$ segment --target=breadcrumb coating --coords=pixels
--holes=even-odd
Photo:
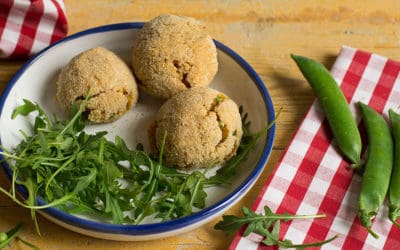
[[[213,162],[217,164],[222,163],[229,159],[235,155],[243,133],[242,128],[241,118],[238,107],[233,100],[229,99],[226,95],[216,90],[205,87],[196,87],[189,90],[178,93],[163,104],[157,115],[156,122],[149,130],[156,130],[149,133],[151,139],[154,132],[155,147],[159,150],[162,144],[164,135],[166,132],[166,140],[163,153],[165,163],[178,168],[185,169],[206,167]]]
[[[132,57],[132,66],[140,88],[149,94],[158,97],[166,99],[181,91],[185,90],[198,86],[208,86],[214,77],[218,69],[217,52],[216,47],[210,35],[206,34],[206,27],[196,20],[189,17],[170,15],[161,15],[151,20],[145,24],[138,34],[133,44]]]
[[[56,99],[63,109],[70,113],[74,102],[79,102],[84,99],[89,92],[92,97],[89,100],[85,112],[88,116],[89,121],[96,123],[110,122],[119,118],[129,110],[136,104],[138,97],[138,91],[135,79],[131,71],[126,63],[114,53],[107,49],[102,47],[97,47],[83,52],[75,57],[62,69],[60,74],[56,83],[57,90]]]

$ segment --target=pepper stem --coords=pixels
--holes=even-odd
[[[355,163],[350,164],[351,168],[356,172],[360,174],[362,174],[363,170],[363,167],[365,162],[362,158],[361,160]]]

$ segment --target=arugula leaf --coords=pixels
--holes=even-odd
[[[12,119],[14,119],[19,115],[26,116],[32,112],[37,111],[38,111],[38,109],[37,105],[36,105],[30,101],[25,99],[23,99],[24,104],[17,107],[13,112],[11,116]]]
[[[104,212],[107,213],[111,213],[113,223],[118,224],[122,224],[123,220],[123,213],[119,205],[118,201],[116,197],[112,196],[108,189],[108,188],[105,183],[102,183],[102,187],[101,191],[103,191],[105,195],[105,199],[104,201],[105,205]]]
[[[312,215],[292,215],[287,213],[279,214],[274,214],[269,207],[265,206],[264,209],[265,214],[256,213],[246,207],[242,207],[243,216],[241,217],[230,215],[223,215],[222,220],[215,225],[213,229],[225,231],[227,234],[237,232],[242,226],[247,226],[242,234],[245,237],[251,233],[255,233],[265,238],[261,242],[268,246],[279,246],[285,248],[295,248],[316,247],[321,246],[334,240],[338,237],[338,234],[326,240],[303,244],[293,244],[291,240],[286,239],[280,240],[279,236],[280,228],[280,221],[287,221],[297,219],[309,219],[326,217],[322,214]]]
[[[98,172],[96,168],[92,168],[91,170],[90,168],[88,175],[78,177],[77,180],[75,187],[73,191],[74,193],[78,193],[86,189],[91,183],[95,181],[97,176]]]
[[[104,183],[108,188],[109,190],[118,189],[119,185],[117,180],[123,177],[123,173],[120,168],[115,162],[107,160],[108,161],[104,161],[104,162],[101,169],[100,170],[99,177]]]

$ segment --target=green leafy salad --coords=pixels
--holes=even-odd
[[[74,104],[74,116],[69,120],[58,120],[56,116],[49,117],[39,104],[24,99],[24,104],[16,108],[12,115],[13,119],[19,115],[26,116],[32,113],[35,117],[33,124],[33,134],[29,136],[26,132],[21,131],[24,138],[17,147],[11,150],[2,148],[1,155],[13,172],[11,187],[9,191],[0,187],[0,190],[20,205],[30,209],[37,228],[36,210],[55,206],[59,209],[71,214],[87,214],[115,224],[140,224],[146,217],[158,221],[170,220],[185,216],[205,207],[208,187],[219,185],[229,185],[238,170],[239,166],[244,160],[259,138],[265,134],[272,124],[255,134],[251,134],[249,130],[250,122],[247,121],[247,115],[240,109],[244,133],[236,155],[228,161],[211,176],[210,171],[214,164],[205,169],[188,172],[181,171],[164,165],[162,159],[163,149],[161,148],[159,156],[154,157],[146,153],[140,143],[135,150],[129,149],[123,139],[117,136],[114,141],[106,140],[106,131],[89,134],[84,131],[85,126],[84,111],[88,98],[79,104]],[[27,189],[27,197],[23,201],[17,198],[16,189],[17,185],[21,185]],[[37,205],[37,196],[45,201],[45,205]]]

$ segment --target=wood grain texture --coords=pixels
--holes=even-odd
[[[312,91],[290,58],[290,53],[295,53],[315,58],[330,68],[334,62],[342,44],[374,52],[400,61],[400,0],[366,1],[343,0],[339,1],[314,1],[298,0],[286,1],[276,0],[264,1],[260,0],[194,1],[175,0],[170,1],[120,0],[99,0],[95,1],[75,0],[66,0],[66,7],[69,26],[69,35],[96,26],[121,22],[146,21],[158,15],[167,13],[191,16],[204,22],[208,28],[208,32],[216,39],[236,51],[258,72],[269,91],[276,110],[283,108],[277,123],[276,138],[270,159],[262,175],[248,194],[226,213],[238,215],[243,205],[251,207],[273,168],[276,164],[314,99]],[[43,249],[159,249],[161,243],[164,249],[226,249],[233,237],[212,229],[219,218],[189,233],[156,241],[138,242],[116,242],[96,239],[77,234],[64,229],[40,217],[41,237],[35,234],[28,210],[19,207],[0,193],[0,231],[4,231],[21,221],[26,224],[20,236]],[[3,91],[12,77],[25,61],[17,60],[0,60],[0,90]],[[0,175],[0,187],[7,187],[8,182],[5,176]],[[19,243],[13,243],[12,249],[28,249]]]

